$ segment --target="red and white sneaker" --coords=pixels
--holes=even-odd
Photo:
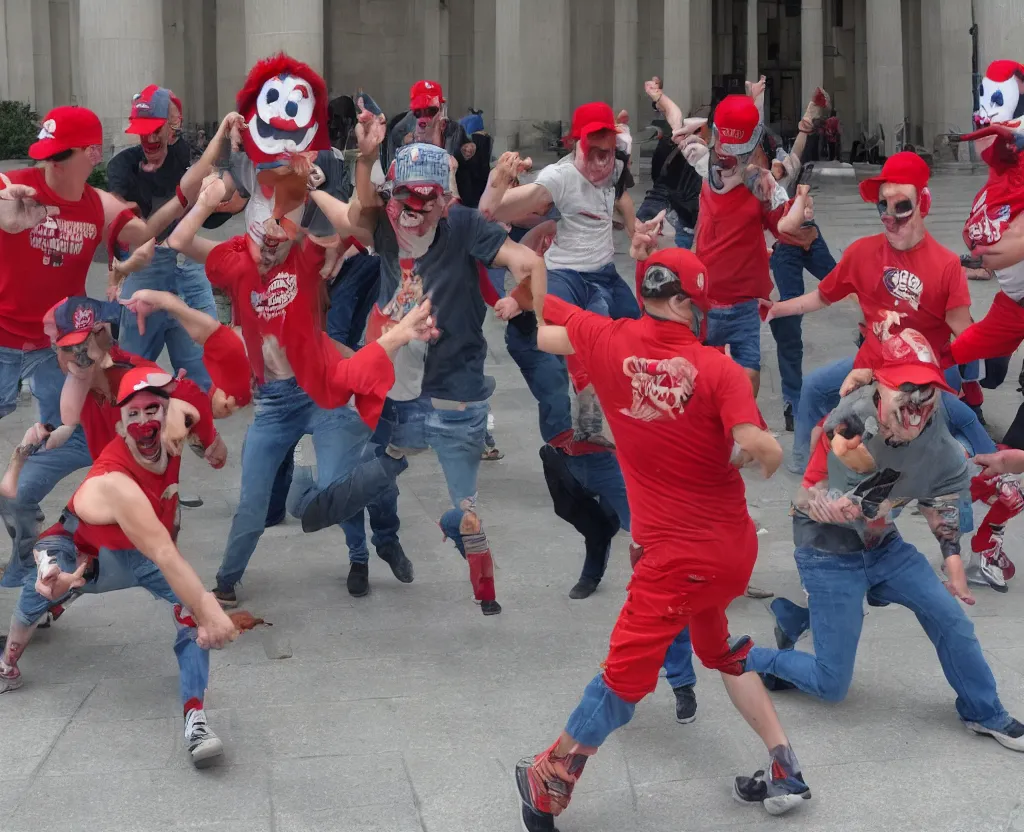
[[[0,694],[18,689],[23,685],[23,680],[20,672],[17,667],[7,665],[0,661]]]

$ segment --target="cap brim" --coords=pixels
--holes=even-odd
[[[732,144],[722,141],[719,133],[717,143],[717,149],[722,155],[735,156],[742,156],[752,152],[759,146],[764,132],[764,128],[762,124],[758,124],[753,133],[751,139],[745,143],[739,144]]]
[[[610,124],[603,122],[592,122],[583,126],[580,131],[578,138],[582,138],[588,136],[593,133],[606,130],[618,133],[622,132],[620,125],[616,123]]]
[[[874,203],[878,202],[881,187],[887,180],[880,175],[862,181],[859,186],[859,190],[862,198],[865,202]]]
[[[60,337],[56,341],[56,345],[61,347],[78,345],[86,341],[89,336],[92,332],[92,328],[88,330],[77,330]]]
[[[937,367],[920,364],[907,364],[877,369],[873,372],[876,380],[893,389],[898,388],[901,384],[908,383],[918,385],[931,385],[945,392],[954,393]]]
[[[41,161],[69,149],[64,143],[54,139],[42,139],[32,144],[29,149],[29,156],[36,161]]]
[[[131,120],[124,133],[138,135],[148,135],[154,133],[166,124],[167,119],[147,118],[137,118]]]

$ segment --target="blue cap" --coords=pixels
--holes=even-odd
[[[463,117],[459,122],[464,129],[467,135],[471,136],[475,133],[484,131],[484,122],[482,115],[474,113]]]
[[[400,147],[396,152],[392,170],[392,179],[395,187],[436,186],[446,193],[450,191],[450,181],[451,171],[448,152],[432,144],[416,143]]]
[[[115,302],[100,301],[84,296],[75,296],[65,299],[50,309],[44,317],[44,329],[56,334],[54,340],[57,346],[71,346],[83,343],[98,325],[119,323],[121,315],[121,306]]]

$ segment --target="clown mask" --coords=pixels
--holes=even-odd
[[[152,387],[134,394],[121,408],[121,429],[124,440],[136,461],[148,470],[161,473],[166,469],[168,459],[163,447],[162,436],[166,422],[168,397],[166,393],[156,392]]]
[[[283,262],[290,250],[291,245],[297,233],[293,222],[286,218],[280,221],[271,216],[261,222],[255,221],[249,227],[247,237],[247,247],[260,272],[264,273]]]
[[[716,193],[725,194],[744,183],[744,178],[751,155],[747,154],[740,156],[720,155],[714,145],[710,151],[708,181],[710,186]]]
[[[934,385],[918,385],[906,383],[894,389],[879,383],[877,387],[878,393],[878,415],[880,426],[880,433],[889,445],[901,445],[909,443],[918,437],[931,421],[940,402],[939,391]]]
[[[573,161],[576,168],[590,183],[597,187],[606,187],[612,184],[615,168],[616,132],[609,130],[601,130],[582,137],[576,142]]]
[[[974,115],[974,124],[976,129],[995,124],[1004,124],[1011,127],[1017,127],[1024,112],[1024,100],[1022,100],[1022,84],[1024,84],[1024,66],[1011,61],[1002,60],[991,63],[978,89],[978,108]]]
[[[63,372],[80,381],[91,382],[101,369],[108,354],[108,350],[100,343],[101,339],[107,343],[111,342],[109,325],[103,325],[98,332],[94,332],[82,343],[70,346],[57,347],[58,355],[58,364]]]
[[[387,215],[396,235],[400,251],[404,257],[417,258],[423,256],[433,242],[439,221],[444,215],[448,197],[437,185],[409,186],[396,186],[386,206]]]
[[[444,146],[444,129],[446,118],[446,109],[443,105],[422,108],[411,111],[416,121],[413,136],[413,142],[432,144],[438,146]]]
[[[238,111],[245,117],[248,127],[243,136],[244,148],[250,159],[260,167],[269,167],[285,163],[288,155],[329,149],[326,83],[307,65],[281,53],[255,64],[237,98]]]

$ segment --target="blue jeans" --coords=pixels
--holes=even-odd
[[[177,606],[180,602],[155,564],[136,550],[111,550],[103,548],[99,551],[97,576],[72,593],[97,594],[137,587],[145,588],[155,597]],[[174,650],[179,666],[180,696],[183,704],[195,699],[201,702],[208,687],[209,675],[209,652],[196,644],[197,629],[183,623],[174,615],[176,631]],[[54,603],[36,592],[35,585],[37,574],[34,566],[21,583],[21,591],[14,614],[15,618],[25,626],[31,626],[40,620]],[[65,536],[51,536],[40,539],[38,544],[56,558],[64,571],[74,571],[76,567],[76,552],[72,538]]]
[[[144,335],[139,331],[135,314],[126,309],[122,312],[118,342],[123,350],[155,362],[166,345],[172,365],[177,370],[184,368],[189,378],[206,391],[212,382],[203,364],[203,349],[190,338],[182,326],[168,313],[159,311],[147,316]],[[180,296],[188,306],[208,314],[216,320],[218,316],[212,290],[203,266],[188,259],[166,246],[157,246],[151,265],[126,278],[122,291],[122,298],[128,299],[140,288],[168,291]]]
[[[330,308],[327,314],[326,329],[332,339],[356,350],[361,342],[369,313],[378,296],[380,280],[380,256],[360,253],[345,261],[337,278],[330,289]]]
[[[561,357],[539,351],[536,345],[536,332],[526,336],[514,323],[508,323],[505,333],[505,341],[508,352],[519,368],[531,392],[538,403],[539,427],[543,441],[547,442],[572,427],[572,411],[568,388],[569,382],[565,361]]]
[[[595,271],[585,272],[563,269],[552,269],[548,271],[548,292],[580,308],[615,319],[624,318],[640,318],[640,310],[633,291],[618,274],[612,262]]]
[[[297,384],[294,379],[264,383],[256,393],[254,419],[247,432],[242,451],[241,493],[220,568],[217,574],[217,587],[222,590],[229,590],[240,581],[263,532],[275,476],[288,452],[303,435],[312,434],[317,460],[317,477],[320,487],[325,487],[354,471],[371,436],[371,432],[354,409],[343,407],[330,410],[319,408]]]
[[[993,730],[1004,730],[1011,718],[999,700],[995,680],[974,633],[974,626],[961,607],[960,602],[947,591],[924,556],[912,545],[895,535],[878,548],[849,555],[837,555],[807,547],[798,547],[794,553],[800,577],[809,595],[810,620],[815,653],[754,647],[746,659],[746,670],[771,674],[791,683],[806,692],[831,702],[844,700],[851,682],[863,620],[863,603],[869,592],[878,601],[898,604],[913,611],[934,646],[947,680],[957,693],[956,707],[962,721],[978,723]]]
[[[666,653],[664,665],[668,681],[673,689],[684,686],[692,686],[696,684],[696,676],[693,669],[693,657],[688,628],[687,626],[676,638]]]
[[[0,418],[14,412],[18,402],[19,381],[27,380],[37,403],[41,422],[56,425],[60,425],[60,397],[65,377],[59,367],[55,351],[50,347],[27,351],[4,347],[0,347]]]
[[[14,499],[0,498],[0,508],[6,519],[13,541],[11,559],[7,569],[0,580],[0,585],[9,588],[20,586],[26,573],[33,570],[35,565],[32,550],[37,537],[38,522],[37,515],[42,501],[60,481],[73,472],[91,466],[92,460],[85,439],[83,428],[79,425],[67,442],[59,448],[37,452],[27,460],[19,478],[17,494]]]
[[[726,307],[711,308],[708,313],[706,343],[710,346],[729,346],[732,359],[745,369],[759,371],[761,363],[760,340],[760,320],[757,300],[748,300]]]
[[[779,242],[775,246],[770,261],[775,283],[778,288],[781,300],[787,300],[804,295],[804,269],[820,281],[834,269],[836,264],[819,230],[819,234],[808,250]],[[799,403],[802,380],[803,343],[802,338],[802,316],[792,316],[773,320],[769,324],[777,345],[777,355],[784,403],[791,405],[795,414]]]
[[[340,523],[345,535],[350,563],[367,564],[369,559],[365,527],[367,513],[369,517],[373,546],[377,549],[386,544],[397,542],[399,538],[400,521],[397,510],[398,490],[397,484],[392,484],[376,499],[367,505],[365,510]],[[378,426],[372,437],[372,443],[383,449],[390,442],[395,418],[395,403],[390,400],[386,400]]]
[[[579,456],[564,455],[564,463],[573,477],[592,499],[596,501],[606,517],[617,520],[620,528],[628,532],[631,526],[631,517],[624,482],[619,464],[614,453],[593,453]],[[580,577],[600,581],[605,573],[611,550],[611,540],[603,553],[588,551]]]

